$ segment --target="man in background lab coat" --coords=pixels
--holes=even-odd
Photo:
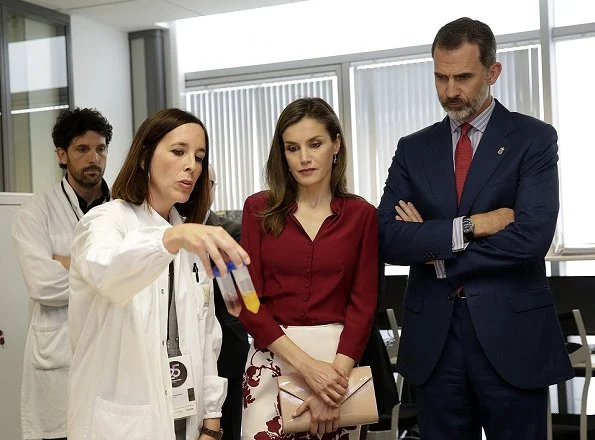
[[[66,170],[64,178],[49,191],[32,197],[16,214],[12,230],[15,249],[29,296],[30,323],[25,348],[21,395],[21,423],[23,439],[54,439],[66,437],[66,404],[68,372],[72,357],[67,324],[68,308],[70,252],[73,231],[80,218],[92,208],[109,200],[110,195],[107,183],[103,180],[109,143],[112,137],[112,126],[97,110],[76,108],[61,112],[53,128],[52,135],[60,167]]]

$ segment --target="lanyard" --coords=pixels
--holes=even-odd
[[[62,190],[78,222],[80,219],[67,193],[63,184],[63,181],[60,182]]]
[[[169,297],[168,300],[168,311],[167,334],[167,342],[168,356],[172,357],[181,355],[181,351],[179,347],[179,337],[176,306],[175,302],[174,279],[174,264],[172,260],[169,265],[168,288]],[[172,340],[171,335],[176,335]]]

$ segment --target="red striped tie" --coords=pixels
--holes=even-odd
[[[464,123],[460,126],[461,134],[456,146],[455,153],[455,179],[457,194],[457,199],[459,205],[462,194],[465,181],[473,156],[473,149],[469,138],[468,133],[472,126],[468,123]]]

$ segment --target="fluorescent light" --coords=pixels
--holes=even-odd
[[[42,107],[25,109],[17,110],[13,110],[12,109],[11,114],[20,114],[33,113],[47,111],[57,110],[69,108],[69,105],[60,105],[58,106],[54,106]]]

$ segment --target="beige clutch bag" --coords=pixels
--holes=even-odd
[[[348,388],[340,405],[340,412],[339,427],[375,423],[379,420],[371,371],[370,367],[355,367],[350,374]],[[280,413],[284,433],[296,433],[309,431],[310,425],[310,415],[309,411],[296,418],[292,418],[292,416],[305,399],[312,393],[302,375],[296,373],[278,377]]]

